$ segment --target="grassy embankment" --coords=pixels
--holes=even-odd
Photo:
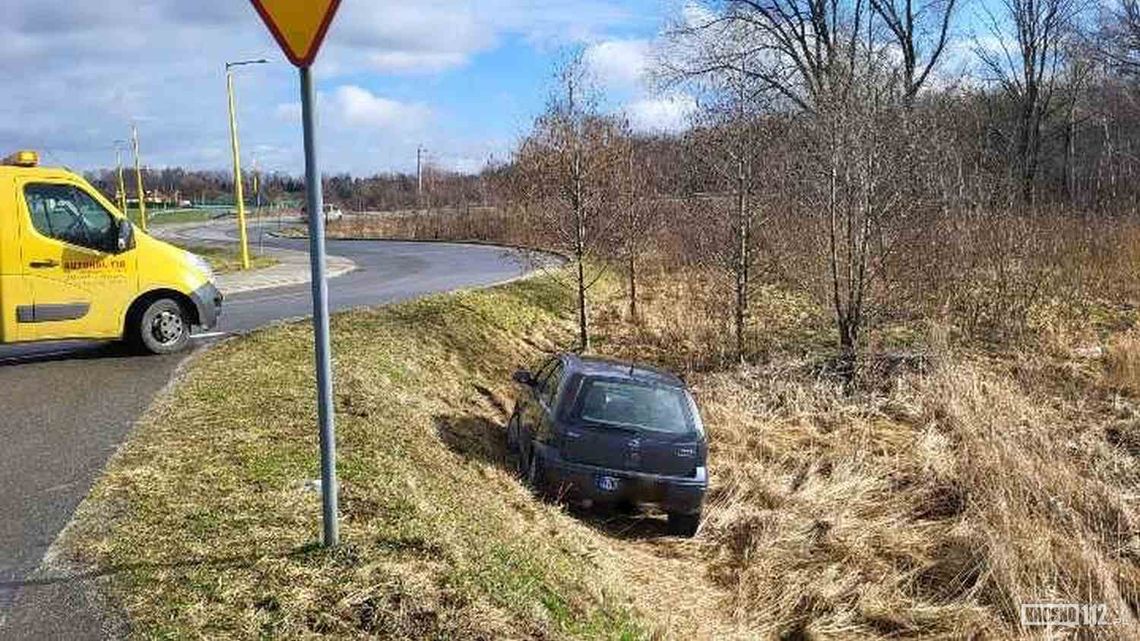
[[[76,549],[98,568],[127,567],[113,575],[113,591],[143,634],[223,636],[387,633],[397,637],[598,637],[862,639],[911,638],[1020,638],[1019,604],[1033,602],[1105,603],[1114,626],[1085,630],[1108,640],[1135,638],[1140,600],[1140,348],[1134,304],[1097,307],[1077,333],[1041,317],[1049,339],[1004,349],[955,342],[946,327],[904,327],[893,333],[908,347],[899,358],[870,357],[856,384],[846,386],[827,375],[828,316],[801,298],[771,288],[759,292],[750,332],[765,339],[762,364],[725,371],[689,371],[710,429],[712,488],[702,533],[693,543],[661,538],[658,521],[577,519],[533,501],[504,469],[501,425],[510,404],[509,370],[570,339],[568,294],[544,280],[338,317],[335,324],[346,547],[333,555],[316,550],[318,500],[302,483],[316,474],[307,329],[302,324],[274,328],[222,346],[189,372],[183,386],[152,413],[83,508]],[[598,293],[598,350],[690,370],[711,359],[701,352],[729,330],[721,319],[675,301],[700,299],[700,278],[648,278],[638,323],[628,322],[617,291]]]
[[[549,283],[528,282],[485,293],[457,294],[374,311],[343,314],[334,318],[343,546],[332,553],[318,549],[320,497],[306,482],[318,475],[309,327],[303,323],[275,327],[217,347],[192,366],[175,392],[151,411],[84,505],[70,539],[72,548],[93,567],[110,571],[110,590],[141,638],[231,637],[382,634],[406,638],[638,638],[643,631],[614,575],[614,553],[588,529],[551,507],[536,503],[502,466],[501,422],[507,410],[511,367],[530,361],[571,334],[555,312],[563,301]]]

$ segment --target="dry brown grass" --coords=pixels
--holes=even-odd
[[[694,544],[636,541],[622,548],[627,576],[662,576],[640,593],[659,621],[673,619],[667,636],[744,636],[836,639],[859,638],[1020,638],[1034,631],[1020,627],[1020,604],[1031,602],[1106,603],[1115,626],[1079,631],[1085,637],[1124,639],[1137,635],[1140,603],[1140,464],[1140,419],[1135,400],[1140,391],[1140,340],[1128,327],[1135,323],[1136,229],[1070,219],[1058,222],[1022,221],[1029,237],[1014,237],[1019,253],[991,259],[975,253],[960,275],[975,284],[957,291],[934,333],[911,321],[882,326],[869,340],[877,351],[902,350],[900,360],[869,358],[855,388],[826,377],[830,330],[826,313],[806,298],[775,285],[756,286],[748,333],[752,367],[732,368],[729,276],[707,267],[651,266],[642,276],[639,318],[630,318],[620,286],[613,283],[597,295],[598,351],[662,364],[687,373],[698,389],[711,431],[713,488],[702,537]],[[694,627],[684,608],[665,596],[668,577],[687,564],[702,564],[712,584],[696,590],[718,615]],[[1013,311],[1003,292],[1017,293]]]
[[[330,223],[326,233],[332,238],[384,238],[410,240],[473,240],[539,247],[542,243],[537,229],[525,225],[517,212],[493,207],[468,207],[453,209],[433,209],[429,211],[397,211],[363,215],[352,215]]]
[[[409,638],[446,636],[462,638],[572,636],[722,639],[1000,639],[1032,636],[1019,622],[1019,607],[1028,602],[1106,603],[1114,626],[1053,634],[1052,638],[1131,639],[1140,633],[1140,345],[1131,283],[1117,282],[1136,268],[1134,252],[1083,265],[1079,288],[1061,287],[1033,298],[984,346],[959,316],[952,306],[938,325],[906,315],[878,327],[856,382],[839,382],[828,375],[831,337],[828,315],[807,297],[774,284],[756,285],[748,329],[750,366],[730,363],[730,281],[710,266],[647,264],[637,318],[629,318],[620,279],[615,274],[594,291],[598,351],[665,365],[686,374],[696,390],[710,431],[712,488],[701,535],[689,543],[661,537],[649,520],[583,522],[532,501],[502,469],[502,428],[510,367],[556,345],[571,332],[546,329],[568,310],[569,291],[546,286],[525,296],[477,294],[342,318],[339,369],[346,463],[345,508],[350,539],[366,541],[343,558],[305,550],[315,531],[315,498],[285,481],[313,474],[312,445],[304,331],[292,327],[223,348],[223,365],[250,371],[237,385],[206,370],[158,417],[203,421],[194,432],[149,426],[94,495],[116,518],[86,549],[102,565],[134,558],[143,539],[149,566],[128,571],[127,607],[158,633],[195,632],[361,636],[386,626]],[[195,543],[221,526],[224,548],[253,545],[255,558],[219,568],[201,564],[217,551]],[[212,465],[252,464],[261,494],[242,494],[247,473],[198,481],[189,470],[204,461]],[[265,403],[234,393],[241,389],[272,389],[273,421],[266,418]],[[993,287],[981,283],[987,319],[1000,320]],[[367,235],[404,235],[421,223],[400,222]],[[286,455],[269,464],[256,453],[269,442]],[[181,460],[169,440],[207,457]],[[197,560],[192,568],[162,566],[168,558]],[[400,443],[392,452],[375,450],[379,438]],[[415,390],[428,380],[439,389],[428,397]],[[189,534],[163,535],[163,528],[190,528]],[[225,414],[248,417],[230,429]],[[623,590],[592,590],[591,581]]]
[[[1130,639],[1140,632],[1140,405],[1136,397],[1140,371],[1140,343],[1133,332],[1112,333],[1123,321],[1119,315],[1074,329],[1058,321],[1031,339],[1052,349],[976,351],[949,348],[946,328],[905,339],[912,347],[908,359],[868,358],[854,387],[827,376],[824,317],[801,298],[770,290],[750,327],[768,339],[764,365],[691,373],[710,431],[713,487],[699,544],[669,549],[668,558],[704,564],[720,600],[714,607],[728,621],[760,638],[865,639],[906,638],[1020,638],[1036,632],[1020,625],[1020,604],[1040,602],[1106,603],[1114,626],[1079,630],[1081,638]],[[675,301],[710,289],[692,280],[648,284],[643,316],[634,326],[626,322],[619,291],[602,303],[603,351],[665,362],[682,369],[717,357],[694,340],[716,322],[700,304],[676,305]],[[1108,331],[1107,350],[1095,345]]]
[[[1104,425],[1071,416],[1073,408],[1058,408],[971,363],[945,363],[929,374],[899,375],[886,393],[848,395],[841,388],[794,369],[749,370],[709,377],[699,390],[711,429],[715,485],[705,528],[705,553],[714,577],[732,593],[731,608],[773,636],[795,633],[814,638],[952,637],[1020,637],[1019,604],[1046,601],[1107,603],[1119,625],[1096,633],[1103,638],[1131,638],[1136,630],[1140,591],[1140,510],[1135,493],[1140,477],[1136,456],[1106,440]]]
[[[1105,351],[1105,370],[1106,384],[1113,388],[1135,396],[1140,395],[1140,336],[1135,332],[1128,332],[1113,338]]]

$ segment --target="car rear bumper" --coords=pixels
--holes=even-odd
[[[555,449],[536,444],[535,454],[542,458],[544,480],[547,486],[569,499],[588,500],[599,503],[627,503],[657,505],[667,512],[687,514],[700,512],[708,485],[706,467],[698,467],[696,476],[690,477],[665,476],[649,473],[612,469],[564,461]],[[615,483],[614,489],[602,489],[602,479],[612,479]]]
[[[217,324],[223,301],[223,296],[213,283],[207,283],[192,293],[190,297],[196,307],[198,320],[198,326],[205,330],[213,329]]]

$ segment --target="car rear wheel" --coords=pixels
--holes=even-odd
[[[668,513],[668,525],[670,533],[677,536],[690,537],[695,536],[699,527],[701,516],[701,512],[691,514]]]
[[[191,322],[187,311],[175,300],[164,298],[155,301],[148,305],[138,317],[134,330],[134,342],[141,348],[153,354],[172,354],[186,349],[190,345]]]

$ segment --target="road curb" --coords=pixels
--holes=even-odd
[[[268,248],[263,251],[279,261],[277,265],[250,271],[238,271],[217,275],[217,287],[226,296],[256,291],[307,284],[311,282],[311,267],[308,253],[288,249]],[[224,235],[193,235],[194,230],[214,230],[222,225],[212,221],[205,223],[185,223],[172,225],[166,229],[156,231],[155,237],[165,242],[185,242],[211,246],[233,246],[237,241]],[[356,263],[347,258],[329,255],[326,262],[327,276],[330,280],[358,269]],[[276,236],[272,231],[268,235]]]
[[[141,422],[154,411],[159,404],[170,399],[193,365],[208,352],[211,346],[199,345],[182,356],[165,385],[155,392],[143,413],[133,421],[120,443],[111,452],[81,500],[77,503],[68,520],[49,545],[36,567],[23,580],[35,586],[33,590],[61,590],[71,598],[69,605],[77,609],[66,614],[68,626],[74,626],[78,620],[84,625],[97,626],[100,639],[127,639],[130,635],[130,623],[124,611],[116,605],[104,581],[107,573],[101,572],[99,567],[77,555],[71,545],[74,529],[82,519],[95,518],[83,510],[107,468],[124,455],[124,451]],[[40,627],[27,634],[27,630],[12,630],[7,626],[12,622],[6,617],[0,615],[0,639],[39,638],[44,626],[60,623],[60,612],[48,611],[35,619],[33,625]],[[25,592],[19,595],[9,615],[15,612],[15,605],[25,603],[22,599],[44,598],[42,594]],[[81,634],[73,638],[88,638]],[[22,635],[9,637],[9,633]]]
[[[557,258],[566,263],[572,262],[572,258],[567,254],[552,250],[522,245],[494,242],[475,239],[459,240],[437,239],[415,239],[375,236],[343,237],[330,237],[326,236],[326,241],[347,242],[372,242],[415,243],[469,246],[478,246],[511,249],[531,253],[542,254]],[[307,240],[308,236],[295,236],[283,235],[276,231],[269,231],[267,235],[284,240]]]
[[[274,249],[267,253],[281,261],[278,265],[249,272],[234,272],[218,275],[218,288],[225,296],[254,291],[306,284],[311,282],[311,270],[308,253]],[[328,256],[326,267],[329,280],[344,275],[357,269],[356,263],[349,259],[336,256]]]

